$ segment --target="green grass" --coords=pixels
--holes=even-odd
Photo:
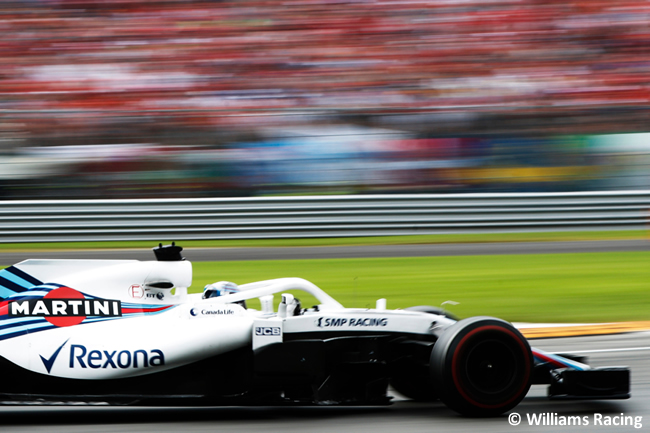
[[[474,256],[375,259],[340,259],[269,261],[207,262],[194,263],[194,282],[190,291],[200,291],[205,284],[220,280],[229,280],[241,284],[260,280],[284,277],[301,277],[312,281],[347,307],[373,307],[377,298],[388,298],[388,308],[402,308],[415,305],[439,305],[448,299],[461,303],[447,308],[459,316],[487,315],[500,317],[512,321],[536,322],[585,323],[616,321],[650,320],[650,252],[624,252],[616,253]],[[316,301],[297,295],[307,307]]]
[[[568,241],[609,240],[650,239],[650,232],[646,230],[622,230],[620,231],[591,231],[557,232],[509,233],[487,234],[454,234],[376,237],[324,238],[296,239],[224,240],[213,240],[179,241],[178,244],[186,248],[197,247],[267,247],[290,246],[325,246],[360,245],[417,244],[450,243],[496,242]],[[100,249],[151,248],[159,242],[148,241],[108,241],[106,242],[68,242],[46,243],[9,243],[0,245],[0,252],[7,251],[45,251],[91,249]],[[164,243],[168,243],[172,240],[160,239]]]
[[[230,280],[240,284],[267,279],[286,277],[300,277],[310,280],[348,307],[373,307],[377,298],[388,298],[388,308],[402,308],[415,305],[439,305],[448,299],[461,303],[448,309],[461,317],[477,315],[491,315],[514,321],[570,323],[645,320],[650,320],[650,252],[631,253],[606,253],[433,257],[376,259],[343,259],[219,262],[195,262],[192,291],[200,291],[205,284],[221,280]],[[262,247],[295,246],[372,245],[434,243],[484,242],[571,241],[630,239],[650,239],[649,231],[567,232],[407,236],[346,238],[210,241],[179,241],[183,247]],[[76,242],[72,243],[5,244],[0,246],[0,251],[52,251],[72,249],[152,248],[156,242]],[[299,296],[308,307],[317,301]]]

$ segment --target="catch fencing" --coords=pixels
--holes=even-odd
[[[373,195],[232,198],[105,200],[49,200],[0,202],[0,242],[107,241],[141,240],[166,242],[176,240],[295,238],[407,235],[455,233],[525,232],[582,230],[647,229],[650,218],[650,190],[636,191],[553,193]]]

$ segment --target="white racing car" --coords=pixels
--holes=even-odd
[[[512,409],[525,397],[532,383],[547,383],[550,398],[629,398],[629,370],[625,368],[591,368],[578,357],[545,353],[531,348],[527,340],[509,323],[492,317],[476,317],[460,320],[435,307],[419,307],[403,310],[387,310],[385,300],[378,300],[374,309],[348,309],[311,283],[300,278],[286,278],[241,285],[223,282],[207,286],[203,294],[187,294],[192,278],[192,264],[181,257],[181,248],[173,244],[154,248],[157,261],[113,260],[27,260],[0,271],[0,368],[4,376],[0,384],[0,403],[98,403],[150,405],[369,405],[390,403],[389,385],[405,396],[419,400],[442,400],[449,408],[468,416],[494,416]],[[295,292],[304,291],[316,298],[320,304],[303,309]],[[246,300],[260,298],[260,310],[246,309]],[[276,311],[274,297],[280,301]]]

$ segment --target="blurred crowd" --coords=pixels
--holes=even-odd
[[[480,169],[501,168],[502,150],[525,140],[509,158],[515,168],[527,167],[519,153],[543,154],[548,166],[593,166],[600,157],[572,146],[556,146],[555,136],[646,131],[650,93],[650,2],[645,0],[204,0],[5,0],[0,3],[0,176],[3,198],[68,195],[84,197],[100,193],[118,196],[242,194],[266,193],[266,183],[254,183],[271,149],[282,149],[282,170],[300,171],[286,162],[304,160],[303,147],[322,142],[322,135],[343,137],[350,127],[372,149],[392,143],[391,147],[404,150],[399,159],[416,164],[413,173],[426,173],[428,179],[409,189],[428,191],[510,189],[514,185],[493,187],[455,179],[442,169],[474,166],[481,160]],[[343,174],[362,167],[354,162],[382,161],[381,153],[338,148],[334,171]],[[271,188],[279,192],[311,192],[314,185],[294,177],[289,188]],[[595,175],[591,170],[575,184],[562,182],[562,188],[589,188]],[[322,176],[331,191],[348,184],[346,178]],[[381,190],[401,189],[386,172]],[[376,190],[374,182],[357,181],[362,190]],[[439,153],[461,155],[463,159],[439,157]],[[97,189],[87,186],[93,180],[104,185]],[[522,180],[519,190],[531,187]]]

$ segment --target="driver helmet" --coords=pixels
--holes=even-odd
[[[222,296],[230,294],[239,292],[239,288],[235,283],[227,281],[214,282],[216,283],[209,284],[204,287],[203,295],[203,299]]]

